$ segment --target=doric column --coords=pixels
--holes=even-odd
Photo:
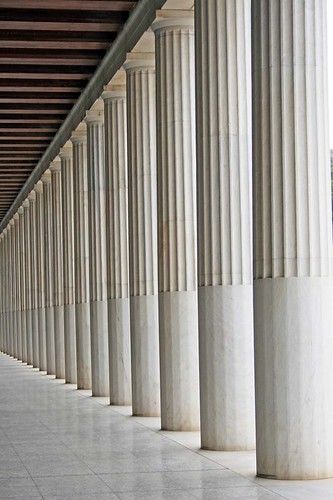
[[[76,343],[75,299],[74,255],[74,232],[73,171],[72,145],[69,140],[60,150],[61,168],[62,196],[63,243],[62,247],[63,255],[63,276],[64,298],[64,329],[65,351],[65,374],[67,383],[76,384],[77,380]]]
[[[132,395],[133,415],[155,416],[160,414],[159,336],[158,321],[158,274],[157,251],[156,146],[155,53],[133,53],[128,55],[125,65],[127,77],[127,112],[128,134],[127,146],[128,150],[129,208],[129,258],[131,341]]]
[[[9,256],[8,260],[9,272],[9,282],[8,286],[9,296],[9,331],[8,329],[9,337],[9,354],[14,357],[14,273],[13,260],[14,238],[14,222],[12,218],[9,223]]]
[[[0,293],[0,298],[0,349],[3,354],[4,351],[4,330],[5,332],[4,323],[4,293]],[[1,286],[2,290],[5,290],[4,264],[4,233],[3,231],[0,235],[0,278]]]
[[[56,378],[65,379],[65,350],[64,327],[64,297],[63,274],[63,242],[62,219],[62,202],[61,179],[61,161],[58,155],[50,165],[51,177],[52,199],[52,219],[53,229],[52,233],[53,241],[53,250],[52,254],[53,258],[53,297],[54,319],[55,355],[55,370]]]
[[[218,450],[238,450],[255,449],[253,321],[251,214],[250,178],[251,116],[250,64],[251,52],[251,3],[247,0],[234,1],[224,0],[198,0],[195,7],[196,35],[197,131],[198,236],[198,277],[201,422],[201,442],[203,448]]]
[[[104,122],[103,103],[102,99],[98,99],[86,115],[85,121],[87,125],[87,153],[88,175],[88,202],[89,224],[89,281],[91,325],[91,353],[92,375],[92,396],[109,396],[109,374],[108,351],[108,316],[107,293],[106,249],[105,186],[104,139]]]
[[[28,197],[29,203],[30,233],[29,237],[30,243],[30,267],[31,271],[30,276],[30,304],[31,326],[32,348],[32,363],[33,367],[39,367],[39,361],[38,322],[37,299],[37,261],[36,248],[37,244],[36,235],[36,194],[33,190]]]
[[[19,218],[19,249],[20,271],[20,298],[21,296],[20,305],[20,327],[21,331],[22,353],[22,362],[27,363],[27,344],[26,321],[26,314],[25,310],[26,304],[26,286],[25,279],[26,281],[25,262],[25,250],[24,227],[24,210],[22,205],[18,210]]]
[[[12,277],[12,318],[13,340],[13,357],[17,360],[17,326],[16,321],[17,317],[16,313],[17,307],[17,290],[16,286],[17,280],[17,270],[15,261],[16,257],[16,231],[15,218],[14,216],[11,222],[12,244],[11,255]]]
[[[196,230],[196,170],[195,147],[195,123],[194,26],[193,13],[189,11],[159,11],[152,27],[155,32],[156,40],[157,138],[158,214],[159,304],[161,383],[161,412],[162,428],[169,430],[194,430],[199,428],[198,312],[197,305]]]
[[[74,227],[75,289],[76,340],[77,364],[77,385],[78,389],[91,389],[91,346],[90,323],[89,284],[89,255],[88,222],[88,190],[86,145],[87,141],[86,130],[86,125],[82,122],[77,129],[73,132],[71,139],[73,146],[73,179],[74,201],[74,217],[75,223]]]
[[[19,216],[17,212],[14,216],[15,245],[14,257],[15,275],[15,331],[17,339],[16,344],[16,356],[18,360],[22,360],[22,346],[21,323],[21,318],[20,309],[21,305],[20,286],[20,244],[19,235],[20,231],[19,224]]]
[[[8,352],[8,310],[8,292],[7,294],[8,286],[8,266],[7,262],[8,246],[8,235],[7,237],[8,229],[8,225],[3,232],[3,269],[4,291],[4,297],[3,302],[4,306],[3,311],[3,352],[7,354]]]
[[[38,321],[38,335],[39,357],[39,367],[41,371],[47,371],[47,363],[46,336],[47,338],[46,329],[45,297],[45,244],[44,239],[45,235],[44,228],[44,211],[43,207],[44,203],[43,188],[43,182],[39,180],[35,186],[36,198],[36,263],[37,285],[37,299]]]
[[[128,261],[128,209],[127,204],[128,200],[126,135],[126,105],[125,72],[120,70],[102,95],[105,105],[105,145],[107,232],[107,255],[108,271],[107,275],[108,289],[109,347],[110,379],[110,400],[111,404],[127,405],[131,403],[130,328],[129,304]]]
[[[328,135],[327,60],[327,4],[326,0],[276,0],[272,2],[252,2],[253,115],[254,235],[255,239],[254,270],[254,301],[257,447],[257,471],[260,476],[281,479],[315,479],[333,476],[333,397],[331,380],[333,351],[332,229]]]
[[[55,375],[55,344],[54,321],[53,294],[54,271],[53,266],[53,229],[52,206],[51,172],[48,169],[43,175],[41,179],[43,183],[43,197],[44,241],[44,271],[45,305],[46,345],[47,367],[47,373]]]
[[[24,221],[24,242],[25,250],[24,248],[25,270],[25,300],[24,304],[26,328],[27,364],[32,366],[32,327],[31,304],[31,278],[30,239],[30,216],[29,211],[30,203],[28,199],[23,202],[23,206],[24,214],[23,213]]]

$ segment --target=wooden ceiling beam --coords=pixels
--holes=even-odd
[[[6,57],[2,54],[0,57],[0,64],[23,65],[31,65],[35,66],[42,65],[47,65],[49,66],[54,65],[58,66],[59,65],[72,67],[79,66],[95,66],[99,63],[99,58],[95,57],[81,56],[80,58],[79,53],[77,58],[54,57],[54,58],[41,57],[35,56],[31,53],[31,57],[26,57],[19,54],[17,56],[13,55],[9,55]]]
[[[117,31],[122,25],[122,21],[114,22],[68,22],[65,20],[60,22],[30,20],[22,21],[12,20],[14,21],[7,20],[5,26],[5,30],[13,30],[36,31],[77,32],[112,32]]]
[[[33,97],[19,98],[11,97],[13,98],[7,97],[0,97],[0,103],[7,103],[20,104],[18,103],[25,104],[29,103],[40,104],[41,102],[41,98]],[[76,100],[72,98],[51,98],[47,100],[47,106],[50,104],[62,103],[63,104],[71,104],[75,103]]]
[[[116,1],[102,0],[45,0],[42,1],[38,0],[15,0],[15,3],[11,0],[0,0],[0,8],[7,9],[42,10],[46,9],[53,10],[69,10],[104,11],[108,12],[121,11],[130,11],[136,5],[136,1],[120,0]]]
[[[72,40],[67,40],[63,41],[59,40],[54,41],[34,40],[0,40],[0,48],[26,48],[33,49],[42,48],[51,50],[54,49],[72,49],[99,50],[105,50],[109,47],[110,43],[102,42],[98,41]]]

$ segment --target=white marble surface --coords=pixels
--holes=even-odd
[[[277,481],[255,478],[255,452],[216,452],[199,450],[200,436],[199,432],[174,432],[160,431],[160,419],[155,417],[131,417],[131,407],[108,406],[108,398],[91,398],[91,391],[76,391],[74,385],[64,383],[1,354],[0,359],[0,498],[43,499],[154,499],[239,499],[276,500],[280,499],[301,500],[333,499],[333,479],[317,481]]]

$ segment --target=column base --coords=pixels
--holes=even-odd
[[[177,292],[169,292],[159,293],[160,344],[161,404],[161,424],[163,430],[178,431],[192,431],[199,430],[200,425],[199,406],[199,372],[198,349],[198,324],[197,291],[181,291]]]
[[[134,416],[160,416],[160,382],[159,359],[159,332],[158,309],[158,295],[151,295],[149,296],[136,296],[130,298],[131,345],[132,391],[132,408]]]
[[[54,311],[52,306],[45,308],[45,314],[46,336],[46,346],[47,368],[47,375],[55,375],[55,348],[54,325]]]
[[[109,352],[110,374],[110,405],[130,405],[132,401],[131,392],[131,368],[130,345],[130,330],[129,307],[129,298],[121,298],[119,299],[109,299],[108,304],[109,334]]]
[[[39,365],[40,371],[47,371],[47,367],[46,344],[46,323],[45,308],[38,308],[38,331],[39,353]]]
[[[38,313],[37,309],[32,309],[31,312],[32,335],[32,359],[33,367],[35,368],[39,368],[39,355],[38,334]]]
[[[253,310],[253,293],[252,285],[234,285],[230,286],[210,286],[200,287],[198,291],[199,323],[200,392],[201,430],[201,444],[204,449],[227,451],[251,450],[255,448],[254,382]]]
[[[257,446],[257,475],[264,477],[298,480],[327,478],[333,476],[333,394],[331,380],[333,353],[333,283],[331,278],[305,277],[301,278],[281,278],[256,280],[254,289],[256,404]]]

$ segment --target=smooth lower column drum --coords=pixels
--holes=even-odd
[[[36,194],[33,190],[28,197],[30,204],[29,208],[30,226],[30,265],[31,271],[30,298],[31,320],[32,351],[32,364],[35,368],[39,367],[39,343],[38,320],[38,312],[37,305],[38,301],[37,292],[37,283],[38,279],[37,274],[37,256],[36,221]]]
[[[71,136],[71,141],[73,145],[73,179],[74,201],[74,265],[75,287],[75,307],[76,329],[77,376],[77,385],[78,389],[91,389],[91,346],[90,323],[89,284],[89,249],[88,216],[88,188],[87,165],[87,142],[86,127],[85,123],[81,123]]]
[[[92,396],[109,396],[109,374],[108,329],[107,279],[106,256],[106,225],[105,184],[104,141],[104,107],[102,99],[98,99],[87,113],[85,120],[87,127],[87,153],[88,175],[88,197],[89,229],[89,282],[90,298],[91,332],[92,378]]]
[[[51,171],[47,170],[43,175],[41,179],[43,184],[43,205],[44,253],[44,279],[45,301],[45,314],[46,336],[47,373],[50,374],[55,375],[55,340],[54,323],[53,292],[54,282],[53,259],[53,228],[52,205]]]
[[[196,229],[196,175],[195,138],[195,85],[194,62],[194,26],[193,13],[189,11],[162,11],[157,12],[157,19],[152,25],[156,39],[157,143],[157,174],[159,291],[160,351],[161,377],[161,412],[162,428],[168,430],[195,430],[199,428],[198,314],[197,302]]]
[[[251,50],[251,4],[249,0],[197,0],[195,7],[196,35],[197,133],[198,236],[198,275],[201,441],[202,447],[215,450],[246,450],[255,448],[253,320],[251,205],[251,78],[250,70]]]
[[[158,309],[158,274],[157,251],[157,193],[156,166],[155,57],[154,53],[129,53],[124,66],[127,77],[127,112],[128,134],[127,146],[128,150],[129,210],[129,257],[130,303],[132,390],[132,406],[134,415],[155,416],[160,414],[159,336]]]
[[[74,233],[73,172],[72,149],[72,144],[68,141],[60,150],[59,154],[61,161],[62,204],[63,243],[63,276],[64,298],[64,327],[65,349],[65,375],[67,383],[76,384],[77,382],[76,340],[75,301],[74,251]]]
[[[41,371],[47,371],[46,340],[46,325],[45,302],[45,264],[44,219],[44,213],[43,206],[44,202],[43,189],[43,182],[39,180],[35,186],[36,198],[36,239],[37,243],[36,250],[36,263],[37,285],[37,297],[38,319],[38,333],[39,355],[39,367]]]
[[[107,273],[108,301],[109,335],[110,391],[110,404],[131,405],[131,370],[130,347],[130,321],[129,298],[128,252],[128,191],[127,168],[126,102],[125,73],[120,70],[102,95],[105,107],[105,146],[107,233]]]
[[[331,380],[333,352],[333,319],[331,195],[327,118],[327,0],[282,1],[276,0],[270,2],[252,2],[253,120],[254,230],[254,303],[255,349],[257,451],[257,472],[260,476],[281,479],[315,479],[333,476],[333,396]]]

